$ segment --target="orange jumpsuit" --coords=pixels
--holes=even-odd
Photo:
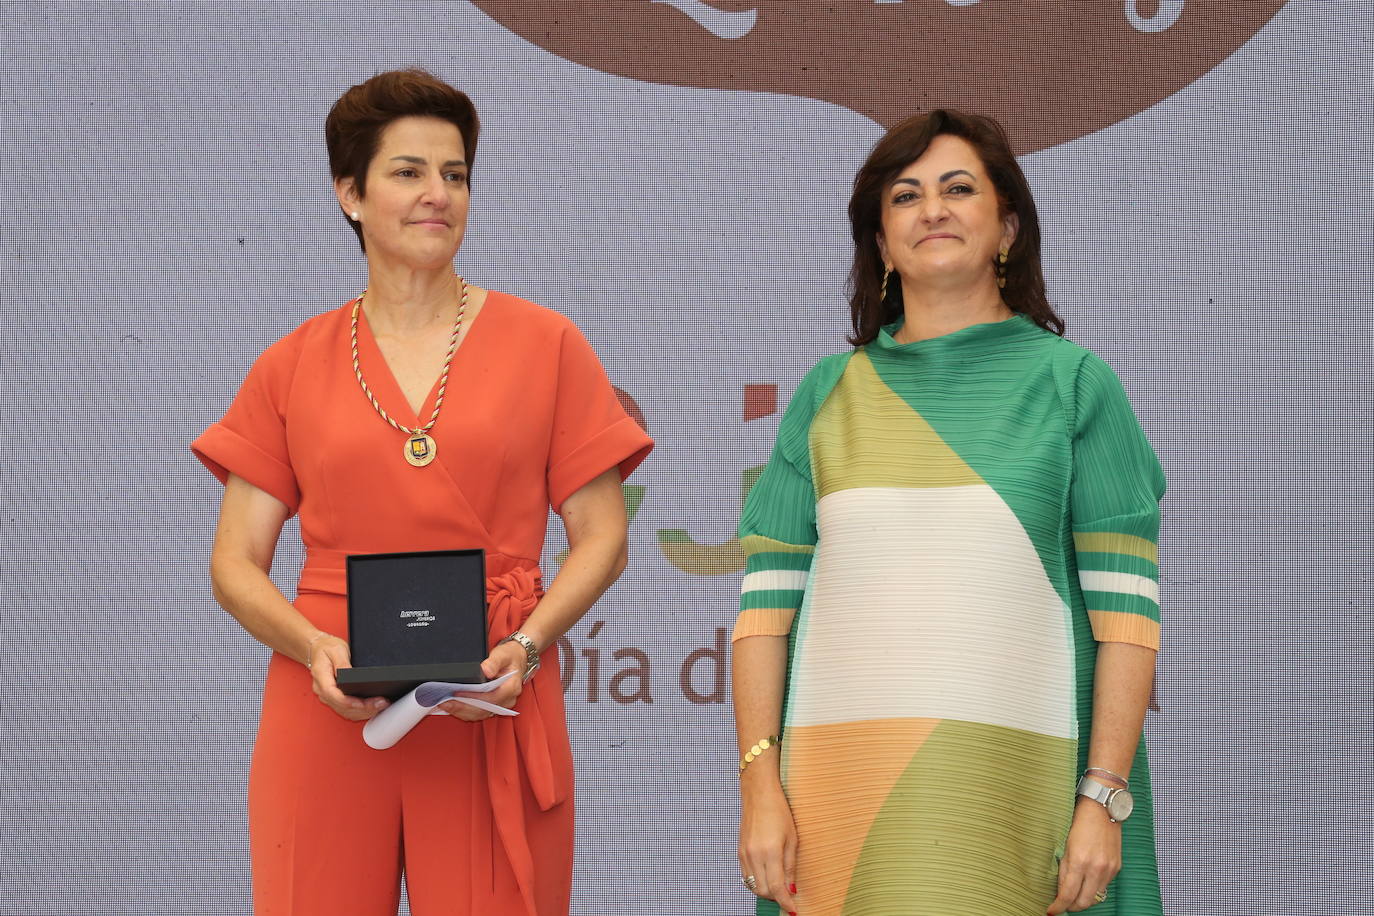
[[[445,402],[433,430],[438,456],[429,467],[413,468],[403,458],[404,436],[381,419],[357,384],[351,363],[350,304],[311,319],[261,354],[226,414],[196,440],[191,449],[222,482],[231,472],[278,498],[299,516],[306,557],[295,606],[321,630],[347,636],[344,559],[348,554],[482,547],[487,551],[489,638],[493,645],[527,618],[542,594],[539,565],[549,510],[612,466],[629,475],[653,444],[621,405],[596,355],[575,326],[561,315],[508,295],[491,292],[452,362]],[[317,700],[306,667],[277,653],[270,659],[249,783],[249,814],[255,912],[261,916],[367,916],[396,913],[402,871],[415,916],[488,913],[567,914],[569,906],[573,847],[573,777],[556,650],[551,648],[515,706],[521,715],[468,723],[449,717],[427,717],[393,749],[376,752],[363,744],[360,723],[345,721]],[[406,426],[415,422],[362,316],[357,337],[361,370],[381,405]],[[437,393],[437,381],[419,415],[428,419]]]

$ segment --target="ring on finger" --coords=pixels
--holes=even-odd
[[[1102,903],[1106,901],[1108,895],[1106,889],[1098,892],[1094,895],[1094,899],[1096,903]]]
[[[743,877],[742,881],[745,887],[752,893],[757,893],[757,877],[751,874]]]

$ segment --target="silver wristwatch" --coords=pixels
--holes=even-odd
[[[522,682],[528,682],[541,666],[540,656],[534,641],[525,634],[517,630],[500,641],[498,645],[513,641],[521,645],[526,653],[526,667],[522,677]]]
[[[1084,774],[1077,784],[1076,794],[1097,802],[1106,808],[1109,818],[1115,824],[1127,819],[1133,811],[1134,799],[1128,789],[1112,787]]]

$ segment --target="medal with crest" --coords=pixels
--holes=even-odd
[[[426,433],[416,431],[406,441],[405,459],[414,467],[424,467],[431,463],[434,459],[437,447],[434,439]]]

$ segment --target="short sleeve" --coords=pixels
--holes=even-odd
[[[278,499],[294,514],[298,510],[300,501],[299,486],[287,452],[286,405],[298,360],[298,353],[291,336],[270,347],[260,356],[248,373],[238,393],[222,419],[205,430],[191,445],[192,453],[223,483],[234,474]]]
[[[561,335],[554,411],[547,467],[547,483],[550,503],[557,512],[567,498],[591,480],[613,467],[618,467],[621,479],[626,479],[652,450],[653,442],[641,426],[625,410],[593,349],[578,329],[570,323]]]
[[[1158,539],[1160,523],[1159,502],[1165,490],[1164,473],[1133,411],[1119,379],[1106,363],[1090,354],[1079,364],[1075,386],[1073,469],[1070,497],[1070,513],[1080,583],[1095,638],[1100,642],[1126,642],[1158,650],[1160,642]]]
[[[738,617],[731,641],[757,635],[786,636],[801,605],[817,539],[815,496],[809,458],[809,430],[816,411],[817,373],[815,369],[801,382],[780,422],[777,437],[770,459],[745,501],[738,531],[746,562]]]

